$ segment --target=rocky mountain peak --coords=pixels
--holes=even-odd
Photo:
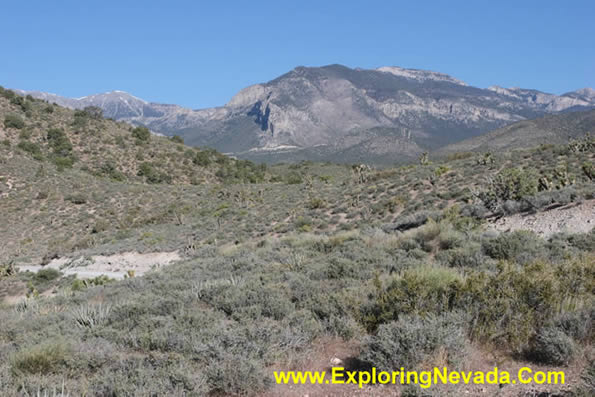
[[[116,91],[72,99],[37,92],[32,95],[70,107],[100,106],[107,117],[145,125],[156,132],[182,135],[187,143],[202,146],[209,146],[240,157],[268,160],[267,153],[286,154],[297,160],[308,158],[348,162],[352,161],[393,162],[417,156],[421,151],[432,150],[519,121],[554,113],[595,108],[595,97],[592,89],[588,88],[559,96],[530,89],[494,86],[484,89],[473,87],[445,73],[391,66],[374,69],[354,69],[341,65],[328,65],[320,67],[299,66],[273,80],[241,89],[225,106],[209,109],[193,110],[174,105],[150,103],[125,92]]]
[[[387,73],[393,74],[393,75],[421,82],[428,81],[442,81],[465,86],[469,85],[462,81],[445,74],[437,72],[415,69],[410,69],[393,66],[385,66],[377,69],[376,70]]]

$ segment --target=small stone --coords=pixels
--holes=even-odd
[[[331,365],[340,365],[344,362],[342,360],[336,357],[332,357],[330,361]]]

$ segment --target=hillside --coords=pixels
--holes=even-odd
[[[209,147],[243,158],[267,162],[310,160],[324,161],[328,159],[345,163],[361,162],[390,164],[409,161],[425,151],[432,150],[519,121],[559,112],[592,109],[595,101],[589,88],[559,96],[529,89],[493,87],[486,89],[476,88],[448,75],[436,72],[395,67],[384,67],[376,69],[353,69],[340,65],[329,65],[322,67],[298,67],[268,82],[244,88],[224,106],[209,109],[191,110],[175,105],[154,104],[119,91],[73,99],[37,92],[30,92],[35,96],[71,107],[100,106],[107,116],[139,125],[145,125],[156,132],[182,135],[188,144]]]
[[[590,395],[592,376],[595,231],[586,232],[594,220],[586,219],[580,232],[563,226],[543,237],[528,230],[492,230],[513,227],[501,220],[533,219],[554,209],[559,220],[567,209],[592,209],[595,198],[595,142],[590,138],[525,150],[495,152],[492,156],[462,152],[441,161],[433,159],[383,170],[326,163],[304,162],[261,168],[207,150],[212,162],[197,165],[191,158],[205,152],[156,135],[140,143],[129,125],[98,118],[92,108],[83,114],[41,102],[4,93],[1,98],[0,201],[0,384],[5,395],[69,395],[109,396],[118,395],[290,395],[420,395],[420,387],[342,385],[330,391],[326,385],[275,386],[272,371],[326,369],[339,359],[349,368],[429,368],[436,365],[491,370],[496,365],[510,370],[529,365],[536,370],[566,370],[566,385],[440,385],[432,388],[432,395],[533,395],[543,392]],[[137,173],[151,152],[155,154],[153,167],[165,176],[154,179]],[[112,159],[123,178],[98,172],[106,159]],[[378,128],[373,133],[380,137],[392,132]],[[583,210],[577,216],[592,218],[593,214]],[[194,174],[202,180],[192,184]]]
[[[88,107],[75,111],[28,96],[22,97],[0,87],[0,139],[5,150],[9,150],[9,157],[17,154],[26,155],[36,160],[38,169],[71,168],[122,182],[145,181],[149,183],[198,184],[209,182],[234,182],[264,178],[264,169],[250,163],[234,160],[211,149],[202,149],[185,146],[179,137],[170,138],[155,136],[145,127],[134,127],[126,123],[105,119],[100,108]]]
[[[595,135],[595,110],[588,111],[567,113],[556,115],[551,115],[540,118],[518,122],[494,131],[447,146],[438,150],[436,154],[445,154],[470,151],[477,152],[492,152],[534,147],[541,144],[561,144],[588,134]]]

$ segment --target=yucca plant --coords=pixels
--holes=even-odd
[[[111,305],[106,305],[99,303],[101,304],[89,304],[81,306],[73,310],[72,315],[74,319],[76,324],[81,328],[93,328],[98,325],[105,321],[109,315],[111,311]]]

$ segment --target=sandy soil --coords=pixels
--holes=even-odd
[[[105,256],[99,256],[72,258],[59,258],[52,260],[47,266],[19,266],[19,271],[27,271],[36,272],[44,268],[53,268],[61,271],[66,275],[71,275],[76,274],[79,279],[93,278],[102,275],[117,279],[122,279],[127,275],[129,271],[133,271],[135,276],[141,276],[147,272],[170,264],[181,259],[180,255],[175,252],[162,252],[141,254],[135,252],[131,252]]]
[[[547,211],[527,215],[519,214],[501,218],[493,222],[490,226],[493,229],[502,232],[507,231],[526,230],[530,230],[545,238],[546,238],[557,232],[582,233],[589,232],[595,225],[595,200],[589,200],[577,205],[572,204]]]

